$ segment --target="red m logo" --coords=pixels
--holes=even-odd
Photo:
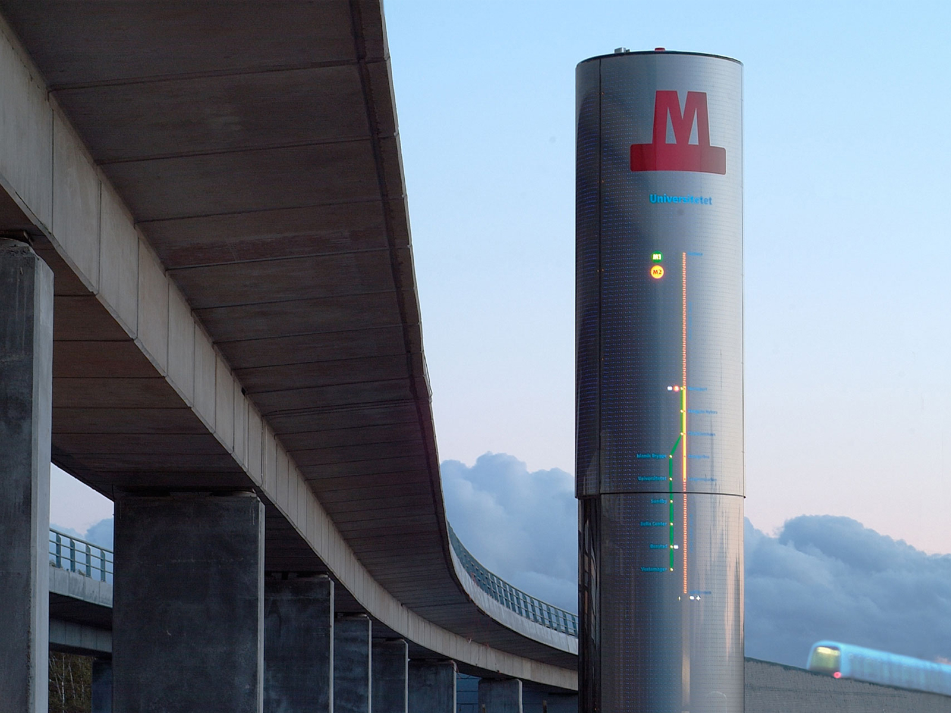
[[[707,95],[703,92],[688,92],[682,114],[677,91],[656,91],[653,124],[653,140],[651,144],[636,144],[631,146],[631,170],[636,172],[645,171],[687,171],[726,174],[726,153],[725,148],[710,146],[709,120],[707,106]],[[675,143],[667,143],[668,115],[673,128]],[[697,144],[688,143],[695,121],[697,128]]]

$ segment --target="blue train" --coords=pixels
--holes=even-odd
[[[937,693],[951,696],[951,666],[919,659],[831,641],[820,641],[813,645],[807,663],[808,670],[830,675],[836,678],[845,678],[908,689]]]

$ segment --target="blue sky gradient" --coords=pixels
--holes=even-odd
[[[945,486],[951,463],[951,330],[947,329],[951,262],[951,134],[948,130],[951,4],[935,2],[667,3],[598,2],[439,2],[395,0],[386,9],[424,329],[441,458],[472,464],[485,451],[512,453],[535,469],[573,470],[574,290],[574,67],[580,60],[618,48],[651,49],[657,46],[730,55],[745,62],[745,301],[747,514],[756,526],[773,533],[788,519],[804,514],[847,516],[929,552],[951,552],[951,530],[943,526],[951,504],[951,489]]]
[[[950,657],[949,558],[927,554],[951,552],[949,468],[951,461],[951,331],[948,326],[951,297],[951,133],[948,129],[951,4],[943,2],[686,2],[676,3],[391,0],[386,11],[427,357],[449,515],[461,538],[484,564],[533,594],[573,609],[576,510],[572,492],[574,431],[574,68],[577,62],[620,46],[701,51],[734,56],[745,63],[745,254],[747,531],[747,654],[802,666],[809,642],[828,637],[928,658]],[[100,536],[112,504],[54,473],[52,520],[81,534]]]

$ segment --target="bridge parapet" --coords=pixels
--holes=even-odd
[[[487,569],[466,549],[450,525],[449,536],[454,552],[465,571],[482,591],[486,592],[492,599],[519,615],[535,623],[575,638],[578,636],[578,619],[576,615],[541,600],[515,587]]]
[[[483,592],[510,611],[531,622],[574,638],[578,636],[578,620],[575,614],[554,606],[517,588],[489,570],[477,560],[461,542],[450,525],[449,534],[454,553],[465,572]],[[78,574],[96,581],[112,583],[114,575],[114,555],[112,550],[66,533],[51,527],[49,531],[49,552],[50,564],[55,568]]]
[[[425,361],[385,27],[380,0],[277,4],[266,12],[240,2],[189,5],[189,22],[164,4],[120,4],[106,12],[92,5],[47,7],[0,0],[0,71],[9,121],[0,121],[0,229],[25,240],[54,273],[52,411],[36,460],[34,492],[42,495],[49,460],[115,501],[130,493],[254,493],[265,506],[265,552],[269,572],[327,574],[339,585],[341,612],[370,614],[386,638],[405,638],[415,657],[456,660],[460,666],[573,691],[577,684],[574,638],[522,616],[479,587],[449,543]],[[97,587],[111,576],[101,553],[61,538],[43,558],[43,510],[10,550],[24,545],[37,588],[25,607],[40,600],[47,576]],[[130,43],[125,27],[150,29]],[[221,132],[222,110],[235,132]],[[48,638],[35,626],[34,645]],[[222,28],[211,42],[206,27]]]
[[[113,582],[113,566],[114,556],[111,550],[93,543],[71,535],[51,527],[49,531],[49,554],[50,564],[57,568],[68,570],[103,582]]]

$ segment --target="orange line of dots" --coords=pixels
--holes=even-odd
[[[687,276],[686,251],[682,255],[682,415],[681,420],[682,446],[682,463],[683,509],[683,591],[685,595],[688,590],[688,569],[687,522],[688,518],[687,507],[687,432],[686,424],[687,416],[687,289],[686,284]]]

